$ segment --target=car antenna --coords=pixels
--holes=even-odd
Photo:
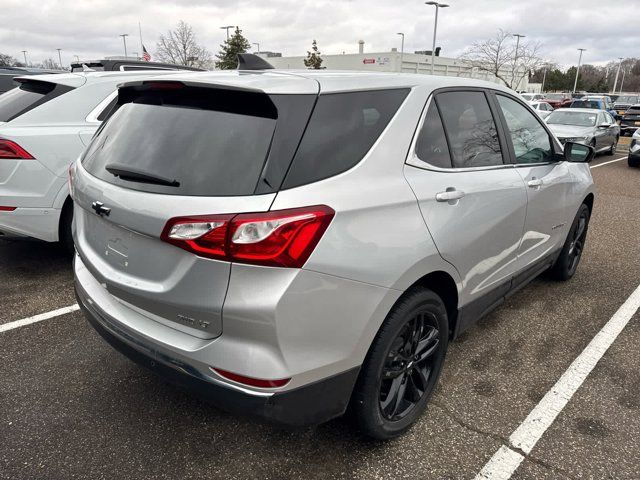
[[[274,69],[273,65],[272,65],[262,58],[254,54],[237,54],[238,63],[237,70],[261,70]]]

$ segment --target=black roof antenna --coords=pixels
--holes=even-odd
[[[237,70],[260,70],[275,69],[272,65],[262,58],[254,54],[242,53],[244,54],[237,54],[238,62]]]

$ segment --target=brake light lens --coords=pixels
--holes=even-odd
[[[0,159],[32,159],[35,158],[24,149],[16,143],[10,140],[0,139]]]
[[[280,379],[260,379],[244,376],[213,367],[212,370],[225,378],[249,386],[263,388],[277,388],[286,385],[292,378]]]
[[[293,268],[301,268],[314,250],[335,214],[331,208],[322,205],[318,206],[250,214],[181,217],[170,220],[164,228],[161,239],[200,256],[240,263]]]
[[[0,206],[0,211],[4,211],[9,212],[15,211],[17,207],[7,206]]]
[[[162,240],[201,256],[216,259],[227,260],[228,225],[233,215],[216,215],[214,216],[202,216],[182,217],[171,219],[165,227],[161,236]]]

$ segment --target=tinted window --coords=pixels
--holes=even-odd
[[[554,153],[549,136],[547,132],[533,114],[529,112],[526,108],[514,100],[498,94],[497,99],[504,116],[507,125],[514,149],[517,163],[536,163],[553,161]]]
[[[249,195],[254,193],[269,150],[277,120],[277,110],[269,97],[263,94],[202,89],[185,89],[143,96],[121,106],[113,113],[93,140],[83,159],[83,164],[88,171],[102,180],[131,189],[168,194],[203,196]],[[153,182],[137,181],[125,175],[114,176],[114,167],[119,170],[128,170],[175,182],[176,186],[159,185]]]
[[[21,84],[20,86],[0,95],[0,122],[7,122],[48,101],[73,88],[48,82],[36,81],[29,81]]]
[[[408,94],[409,89],[366,91],[320,95],[288,174],[282,188],[289,188],[317,181],[343,172],[356,165],[366,154],[378,138]]]
[[[419,159],[433,166],[444,168],[451,168],[451,160],[445,134],[437,107],[433,100],[429,107],[421,130],[417,139],[415,153]]]
[[[452,155],[453,166],[457,168],[476,167],[499,165],[503,163],[496,127],[484,93],[480,92],[445,92],[437,95],[436,99],[448,137],[450,150]]]
[[[116,105],[118,100],[117,95],[99,114],[96,118],[97,120],[101,122],[105,120],[111,111],[115,106]]]

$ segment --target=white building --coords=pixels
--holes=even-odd
[[[363,53],[364,41],[360,45],[360,53],[329,55],[322,54],[322,68],[338,70],[357,70],[383,72],[394,72],[431,74],[431,56],[425,54],[407,53],[403,54],[394,49],[388,52],[379,52]],[[502,83],[502,81],[490,73],[480,71],[467,65],[459,59],[436,56],[434,64],[434,74],[439,75],[474,78],[491,81],[497,83]],[[306,69],[304,62],[307,56],[276,57],[259,54],[277,69]],[[528,79],[526,75],[518,87],[518,91],[527,91]],[[512,71],[505,69],[505,76],[510,77]]]

